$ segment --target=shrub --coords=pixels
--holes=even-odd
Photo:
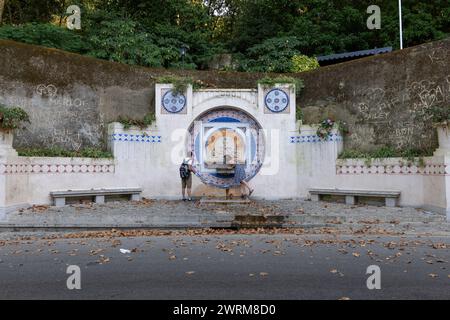
[[[29,122],[29,117],[27,113],[22,109],[18,107],[12,107],[8,108],[0,104],[0,128],[7,131],[12,130],[19,128],[20,124],[24,122]]]
[[[33,23],[28,23],[23,25],[5,25],[0,28],[0,39],[8,39],[25,43],[45,46],[46,47],[55,48],[72,52],[81,53],[86,53],[88,49],[88,46],[81,35],[77,32],[71,31],[65,28],[56,26],[51,24]]]
[[[304,88],[304,83],[302,79],[299,79],[291,77],[286,76],[282,76],[274,77],[266,76],[256,82],[264,87],[272,87],[277,84],[294,84],[296,89],[296,94],[300,94],[302,89]]]
[[[450,106],[436,106],[429,108],[427,111],[427,113],[430,117],[433,123],[438,126],[449,126],[450,124]]]
[[[292,67],[291,71],[294,72],[301,72],[313,70],[319,68],[320,66],[316,58],[314,57],[309,57],[305,55],[294,55],[292,58]]]

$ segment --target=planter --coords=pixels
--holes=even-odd
[[[7,131],[3,130],[0,129],[0,158],[12,157],[17,156],[17,154],[16,150],[12,148],[13,140],[13,131],[11,130]]]
[[[437,128],[437,132],[439,144],[439,148],[435,151],[435,155],[450,155],[450,127],[448,126],[438,126]]]

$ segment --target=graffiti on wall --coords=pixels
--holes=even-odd
[[[410,147],[414,145],[418,148],[426,147],[433,138],[434,131],[430,129],[431,125],[430,116],[427,112],[430,108],[450,104],[450,75],[442,79],[438,80],[432,79],[424,79],[388,88],[374,87],[365,88],[360,90],[355,90],[352,109],[356,115],[357,120],[356,125],[369,125],[374,128],[374,134],[376,138],[376,143],[382,144],[386,142],[398,149]],[[367,139],[367,137],[360,137],[356,129],[354,134],[349,137],[350,141],[353,145],[360,144],[360,139]]]

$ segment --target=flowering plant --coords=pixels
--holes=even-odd
[[[335,122],[334,120],[330,119],[324,119],[320,124],[317,130],[317,135],[323,140],[327,140],[330,135],[333,128],[334,128]]]
[[[327,118],[321,122],[318,128],[316,133],[319,138],[323,140],[327,140],[331,134],[331,133],[333,129],[334,128],[338,129],[341,133],[346,134],[348,133],[347,125],[345,122],[337,121],[332,120],[334,119]]]

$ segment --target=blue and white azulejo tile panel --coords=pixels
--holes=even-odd
[[[131,142],[156,143],[161,143],[161,136],[157,135],[136,134],[117,133],[113,133],[115,134],[112,134],[112,141]]]
[[[265,104],[266,106],[270,111],[274,113],[278,113],[282,112],[288,107],[289,103],[289,97],[287,93],[280,89],[276,88],[271,90],[265,95]]]
[[[310,143],[331,142],[335,142],[342,141],[342,136],[341,136],[337,134],[332,134],[325,140],[321,139],[318,135],[308,135],[290,136],[290,143],[294,144],[301,143]]]
[[[174,94],[173,90],[169,90],[163,95],[162,100],[162,105],[167,112],[172,113],[178,113],[184,109],[186,105],[186,98],[184,94],[180,93]]]

